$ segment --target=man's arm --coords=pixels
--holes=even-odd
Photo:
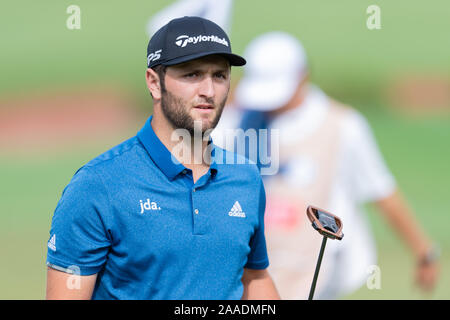
[[[46,300],[89,300],[91,299],[97,276],[97,274],[86,276],[75,275],[56,270],[49,267],[47,269],[47,277]]]
[[[274,283],[267,270],[266,269],[260,270],[244,268],[244,270],[242,278],[242,282],[244,286],[244,290],[243,295],[241,299],[246,300],[279,300],[280,298]]]
[[[429,240],[421,229],[412,212],[398,190],[391,195],[383,199],[374,202],[389,223],[406,243],[412,251],[416,259],[416,280],[421,287],[426,290],[430,290],[434,288],[438,277],[439,267],[437,261],[429,261],[428,256],[432,249],[431,241]]]
[[[431,242],[422,230],[412,211],[401,195],[397,187],[393,176],[387,167],[372,132],[369,123],[358,111],[353,111],[348,117],[345,127],[346,131],[344,136],[348,150],[345,154],[345,161],[347,173],[352,180],[353,192],[359,203],[374,202],[382,214],[393,228],[406,243],[417,259],[416,270],[417,279],[420,286],[425,289],[433,288],[438,276],[438,266],[436,262],[431,262],[429,258],[431,251]]]

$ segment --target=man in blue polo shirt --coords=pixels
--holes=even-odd
[[[211,21],[196,17],[186,17],[173,20],[156,32],[149,43],[147,51],[147,85],[154,101],[154,112],[137,135],[94,159],[79,169],[65,189],[54,213],[48,245],[47,299],[275,299],[280,298],[267,271],[268,263],[264,233],[265,192],[257,167],[245,161],[226,162],[236,157],[214,145],[208,134],[216,125],[223,110],[230,86],[230,65],[241,66],[245,64],[244,58],[232,53],[229,39],[223,30]],[[187,132],[190,137],[197,135],[200,127],[200,139],[177,139]],[[200,158],[195,150],[199,143],[202,152]]]

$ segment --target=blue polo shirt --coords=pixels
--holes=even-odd
[[[94,159],[78,170],[64,190],[54,212],[48,244],[47,263],[50,267],[63,271],[84,275],[98,274],[92,299],[240,299],[243,293],[242,277],[243,268],[266,269],[268,262],[264,233],[265,192],[256,164],[227,164],[225,160],[236,159],[235,155],[212,144],[212,161],[209,171],[194,183],[191,170],[173,161],[170,153],[153,131],[150,117],[138,134]]]

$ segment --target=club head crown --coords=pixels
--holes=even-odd
[[[340,218],[322,209],[312,206],[308,206],[306,213],[308,217],[312,224],[313,228],[319,232],[322,235],[328,238],[333,239],[342,240],[344,235],[342,232],[343,226],[342,222]]]

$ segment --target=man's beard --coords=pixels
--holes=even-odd
[[[191,135],[194,136],[194,121],[195,121],[189,113],[190,109],[189,110],[182,98],[176,96],[167,90],[163,90],[161,98],[161,105],[162,111],[167,120],[169,121],[174,129],[184,129],[188,130]],[[217,125],[219,121],[225,105],[226,101],[226,97],[218,104],[220,105],[215,105],[213,99],[209,99],[203,102],[213,105],[216,112],[215,116],[212,121],[210,125],[202,126],[201,130],[203,135],[207,130],[213,130]]]

